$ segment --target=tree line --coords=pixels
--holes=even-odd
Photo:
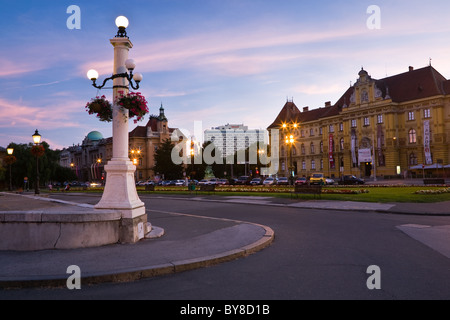
[[[31,150],[34,144],[20,144],[10,143],[7,148],[14,148],[13,157],[13,163],[4,163],[3,168],[0,169],[0,182],[2,182],[3,186],[8,186],[10,179],[10,165],[11,165],[11,180],[13,189],[23,188],[25,184],[24,182],[27,178],[29,187],[33,189],[36,179],[36,166],[38,160],[39,180],[41,185],[45,186],[52,182],[57,182],[62,183],[66,181],[78,180],[76,174],[69,168],[62,167],[59,163],[60,154],[61,150],[52,150],[44,140],[41,144],[44,149],[44,154],[36,159]]]
[[[175,145],[170,139],[165,139],[155,152],[154,159],[155,165],[153,168],[155,175],[162,177],[166,180],[171,180],[182,179],[184,176],[184,172],[189,179],[198,180],[204,179],[206,172],[209,166],[215,178],[231,178],[245,175],[252,176],[258,176],[261,165],[258,157],[258,163],[254,164],[237,164],[237,153],[234,154],[232,164],[228,164],[224,157],[222,163],[215,163],[208,165],[202,157],[201,163],[194,163],[191,158],[190,164],[175,164],[171,158],[172,150]],[[215,155],[215,152],[221,152],[214,147],[212,157],[217,159],[223,156],[220,154]],[[209,141],[202,145],[202,152],[213,142]],[[245,155],[246,159],[249,159],[248,153],[251,149],[249,146],[245,151]]]

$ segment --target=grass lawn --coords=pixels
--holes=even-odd
[[[360,201],[365,202],[376,202],[381,203],[398,202],[429,203],[445,201],[450,201],[450,193],[434,194],[415,194],[414,191],[425,190],[435,190],[444,189],[444,187],[418,186],[404,186],[389,187],[371,186],[367,185],[362,187],[324,187],[324,189],[337,190],[356,190],[361,189],[370,191],[368,193],[352,194],[322,194],[320,198],[322,200]],[[185,187],[176,187],[162,188],[156,187],[155,191],[147,191],[142,187],[137,187],[138,194],[166,194],[192,196],[210,195],[221,196],[255,196],[270,197],[291,198],[290,188],[286,187],[276,192],[240,191],[217,191],[213,193],[209,192],[203,192],[197,191],[192,193]],[[102,192],[104,188],[97,188],[88,190],[84,190],[73,188],[70,192]],[[309,195],[298,195],[298,200],[307,200],[314,199],[314,195]]]
[[[325,200],[357,201],[368,202],[376,202],[380,203],[397,202],[429,203],[445,201],[450,201],[450,193],[434,194],[415,194],[414,191],[425,190],[432,190],[445,189],[442,187],[376,187],[365,186],[363,187],[359,187],[337,188],[339,189],[356,190],[361,189],[368,190],[368,193],[354,194],[322,194],[320,199]],[[218,191],[214,193],[208,192],[197,192],[199,191],[193,193],[193,195],[209,195],[213,194],[219,196],[253,196],[274,197],[291,198],[291,195],[289,191],[283,192],[262,192],[250,191],[246,192],[240,191]],[[189,195],[190,191],[173,190],[159,191],[157,187],[155,192],[150,192],[154,194],[170,194]],[[314,195],[299,195],[297,199],[303,199],[305,200],[314,199]],[[326,189],[333,189],[332,187]],[[149,192],[141,192],[145,193]]]

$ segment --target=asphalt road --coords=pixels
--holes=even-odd
[[[450,217],[431,217],[388,214],[369,212],[318,210],[264,206],[258,205],[203,202],[147,196],[141,196],[141,200],[145,202],[147,210],[160,210],[204,216],[227,218],[257,223],[271,227],[275,233],[275,239],[271,246],[245,258],[205,268],[127,283],[113,283],[85,286],[80,290],[42,288],[38,289],[0,290],[0,299],[124,299],[175,300],[259,300],[389,299],[419,299],[446,300],[450,298],[450,259],[421,242],[414,239],[400,230],[398,226],[409,224],[436,226],[450,225]],[[60,196],[60,199],[94,204],[98,202],[97,197]],[[164,228],[164,217],[150,211],[149,219],[153,224]],[[379,285],[380,289],[369,290],[368,282]],[[379,272],[368,271],[369,266],[378,266]]]

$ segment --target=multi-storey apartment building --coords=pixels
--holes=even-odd
[[[265,130],[255,129],[250,129],[242,124],[227,124],[225,125],[213,128],[204,131],[204,141],[206,142],[210,141],[214,143],[216,148],[219,150],[223,157],[227,157],[232,156],[239,150],[245,149],[256,143],[263,145],[265,141]]]

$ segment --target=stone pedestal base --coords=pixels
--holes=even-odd
[[[105,167],[107,174],[105,188],[100,202],[93,207],[97,210],[112,210],[120,212],[121,218],[120,233],[119,242],[126,243],[134,243],[144,238],[147,233],[151,231],[151,225],[147,221],[147,217],[144,204],[139,198],[136,189],[134,175],[136,168],[129,160],[116,160],[112,159]]]
[[[142,207],[134,210],[143,211],[142,215],[135,211],[133,214],[122,214],[122,218],[120,222],[119,242],[124,243],[133,243],[137,242],[145,237],[151,230],[151,224],[147,220],[147,216],[145,212],[145,208]],[[133,216],[133,218],[127,218],[124,216]]]

